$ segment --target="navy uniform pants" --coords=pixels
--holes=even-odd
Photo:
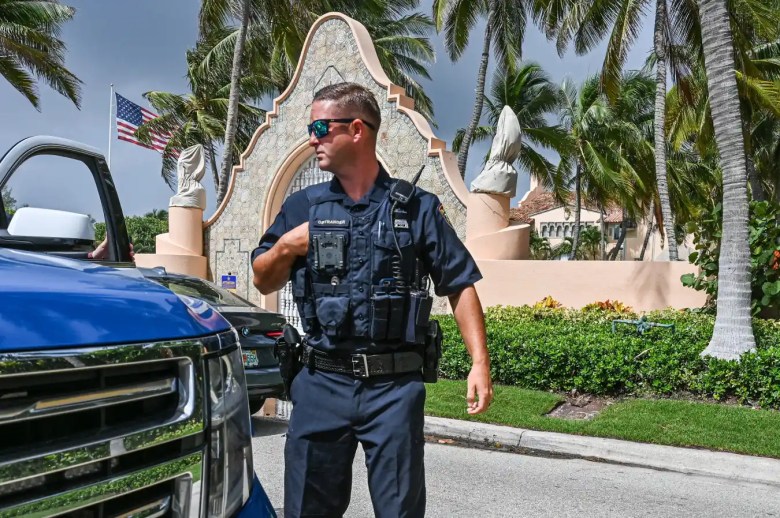
[[[285,447],[285,494],[284,509],[286,517],[342,517],[349,505],[352,483],[352,466],[358,441],[365,451],[369,488],[375,515],[380,518],[423,517],[425,513],[425,490],[423,452],[424,445],[423,424],[425,390],[420,373],[362,379],[342,374],[313,370],[305,368],[294,379],[291,391],[293,406]]]

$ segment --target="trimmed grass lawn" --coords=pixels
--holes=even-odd
[[[506,386],[494,386],[494,401],[487,413],[476,416],[465,414],[466,381],[439,380],[436,384],[426,384],[427,394],[426,413],[435,416],[505,425],[521,428],[619,439],[676,446],[699,447],[714,450],[780,458],[780,411],[758,410],[730,405],[676,400],[633,399],[617,402],[609,406],[592,420],[565,420],[544,415],[565,399],[555,394]]]

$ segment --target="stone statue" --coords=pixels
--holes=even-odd
[[[177,194],[170,198],[169,207],[178,207],[199,208],[205,211],[206,205],[206,193],[204,188],[199,182],[204,176],[206,167],[203,146],[199,144],[187,148],[182,151],[178,159],[177,165],[178,187]]]
[[[500,115],[492,145],[489,158],[483,170],[471,184],[471,192],[502,195],[511,198],[516,195],[517,172],[512,165],[517,159],[521,151],[521,128],[516,115],[509,106],[504,106]]]

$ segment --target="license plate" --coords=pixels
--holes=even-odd
[[[252,350],[242,351],[243,364],[245,368],[250,368],[257,367],[259,363],[256,351]]]

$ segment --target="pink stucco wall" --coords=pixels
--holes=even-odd
[[[478,264],[484,278],[475,285],[484,308],[496,305],[531,305],[549,295],[565,306],[577,308],[596,301],[617,300],[632,307],[638,311],[642,311],[672,307],[677,308],[700,307],[705,303],[705,295],[701,292],[682,286],[680,276],[686,273],[695,273],[695,267],[686,262],[592,261],[506,261],[477,259]]]

